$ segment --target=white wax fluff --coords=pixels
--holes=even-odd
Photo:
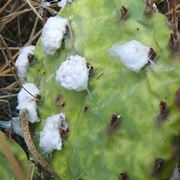
[[[57,52],[55,51],[60,48],[62,43],[62,41],[66,32],[66,29],[68,25],[68,19],[58,16],[54,17],[50,17],[47,21],[43,28],[42,33],[41,40],[43,48],[46,54],[53,55]]]
[[[68,0],[60,0],[62,1],[58,2],[58,6],[62,8],[64,8],[68,2]]]
[[[19,117],[13,117],[12,119],[8,121],[4,121],[0,120],[0,127],[1,127],[7,131],[11,129],[12,129],[13,133],[14,133],[22,137],[23,137],[23,133],[21,128],[20,123]]]
[[[20,52],[15,64],[17,68],[17,71],[20,82],[23,84],[26,82],[26,74],[29,66],[29,62],[28,55],[31,54],[33,55],[34,54],[35,46],[30,45],[32,46],[27,46],[20,49]]]
[[[129,69],[133,71],[137,72],[142,68],[148,63],[149,59],[148,55],[150,48],[144,45],[141,42],[134,40],[131,41],[126,43],[122,45],[116,44],[113,45],[109,50],[109,51],[111,55],[119,58],[122,63],[123,64]]]
[[[26,109],[28,110],[29,114],[28,120],[32,123],[37,122],[39,122],[39,120],[37,112],[37,105],[35,96],[36,97],[41,94],[40,93],[39,89],[34,85],[35,84],[30,83],[27,83],[22,86],[26,89],[24,89],[22,88],[20,92],[18,94],[18,104],[17,109],[21,111],[21,110]],[[30,93],[32,94],[29,94]]]
[[[62,63],[59,68],[56,72],[56,79],[60,84],[60,85],[69,90],[73,90],[78,91],[87,90],[88,84],[89,69],[87,67],[85,58],[78,55],[72,55],[68,57],[67,60]]]
[[[58,6],[62,8],[64,8],[68,3],[72,3],[73,0],[60,0],[62,1],[58,2]]]
[[[23,137],[23,134],[22,129],[20,125],[20,120],[18,116],[17,118],[15,117],[13,118],[12,118],[11,122],[11,126],[14,132],[20,136]]]
[[[67,130],[68,126],[67,123],[65,119],[65,115],[64,113],[60,113],[47,118],[46,122],[42,131],[41,132],[40,136],[39,145],[46,153],[50,153],[54,150],[61,150],[62,148],[62,139],[59,130],[61,127],[63,130]]]
[[[51,3],[49,2],[44,1],[43,5],[46,7],[49,7]]]

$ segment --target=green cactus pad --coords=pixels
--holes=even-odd
[[[166,23],[166,19],[163,15],[156,13],[149,17],[144,14],[144,0],[140,0],[136,1],[132,0],[76,0],[61,11],[59,15],[69,18],[71,22],[74,44],[70,36],[66,36],[62,46],[55,56],[47,56],[43,52],[40,40],[38,43],[35,54],[37,58],[30,69],[28,75],[28,81],[33,82],[40,87],[42,98],[42,102],[40,106],[40,110],[41,126],[38,127],[37,131],[41,130],[45,120],[47,117],[59,112],[65,112],[70,130],[68,136],[64,141],[64,145],[62,150],[53,153],[53,157],[50,162],[54,168],[65,180],[82,178],[86,180],[90,180],[94,179],[101,180],[113,180],[118,179],[120,173],[127,172],[129,179],[137,180],[146,179],[150,179],[152,176],[155,159],[163,159],[163,166],[158,169],[163,170],[154,174],[167,179],[172,172],[175,162],[172,152],[172,138],[180,132],[179,119],[179,114],[174,102],[174,96],[176,91],[180,85],[180,72],[178,71],[180,64],[172,55],[168,46],[168,42],[170,31]],[[81,92],[69,91],[60,86],[55,79],[55,73],[61,63],[71,54],[77,54],[85,57],[88,62],[92,65],[94,69],[89,79],[89,90],[93,99],[90,98],[89,94],[85,91]],[[115,43],[123,44],[131,40],[136,40],[140,41],[147,46],[151,47],[157,52],[157,60],[155,68],[147,66],[138,73],[132,72],[120,63],[119,59],[114,58],[109,55],[108,49]],[[163,122],[159,122],[157,118],[160,113],[159,105],[161,101],[166,102],[169,112]],[[114,131],[108,134],[108,129],[113,114],[121,114],[119,125]],[[128,18],[125,20],[121,20],[120,8],[124,5],[128,10]],[[57,107],[55,99],[59,94],[66,105],[62,108]]]

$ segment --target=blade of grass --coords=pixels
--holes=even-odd
[[[8,141],[6,136],[0,131],[0,145],[9,162],[9,164],[11,167],[12,171],[15,175],[18,180],[25,180],[26,178],[25,174],[24,173],[24,169],[19,165],[18,161],[13,154],[7,142]]]
[[[31,180],[33,180],[34,171],[35,167],[35,164],[31,162],[30,163],[28,173],[28,178],[26,179]]]
[[[11,2],[13,0],[8,0],[0,10],[0,15],[2,13]]]

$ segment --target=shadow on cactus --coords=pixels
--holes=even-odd
[[[100,180],[117,179],[168,179],[171,175],[176,163],[179,158],[178,154],[180,151],[180,117],[178,103],[179,97],[176,92],[180,86],[180,63],[178,60],[179,46],[175,53],[169,46],[169,38],[172,31],[168,26],[166,17],[152,8],[152,14],[148,15],[144,13],[145,5],[144,0],[135,1],[129,0],[115,0],[111,1],[107,0],[77,0],[68,5],[60,12],[59,16],[69,19],[69,24],[66,32],[62,33],[64,38],[60,37],[62,41],[61,48],[57,50],[54,55],[48,55],[44,52],[41,39],[36,47],[35,54],[36,58],[28,72],[28,82],[35,83],[41,91],[42,101],[39,107],[41,123],[37,126],[36,131],[42,131],[45,121],[48,117],[61,112],[65,113],[67,119],[69,131],[68,135],[63,140],[63,146],[61,151],[54,151],[49,161],[62,179],[96,179]],[[67,66],[62,68],[60,73],[56,73],[61,65],[65,63],[66,59],[77,55],[82,57],[81,62],[76,59],[74,64],[66,61]],[[85,63],[84,59],[91,65],[92,69],[81,64]],[[61,79],[66,76],[71,79],[65,80]],[[83,71],[83,77],[78,74]],[[39,139],[34,139],[38,145]],[[72,76],[71,71],[77,74]],[[80,65],[75,64],[78,61]]]

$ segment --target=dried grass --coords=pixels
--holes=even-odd
[[[16,112],[17,100],[17,94],[21,87],[16,74],[16,69],[14,63],[19,53],[20,48],[27,45],[31,44],[35,45],[40,35],[45,21],[49,16],[56,15],[59,9],[55,3],[50,7],[43,7],[42,0],[1,0],[0,3],[0,120],[10,120],[13,116],[17,116]],[[1,148],[9,161],[12,167],[11,168],[17,179],[25,179],[24,169],[18,164],[18,160],[13,154],[10,147],[7,144],[7,139],[0,131]],[[30,168],[28,177],[32,180],[34,168]]]
[[[17,94],[20,88],[20,85],[17,80],[15,72],[14,63],[18,55],[20,48],[27,45],[31,44],[35,45],[38,39],[41,34],[41,30],[46,20],[49,16],[56,15],[59,9],[55,3],[50,7],[44,7],[41,0],[15,0],[17,1],[9,0],[0,0],[0,33],[1,37],[0,46],[0,119],[7,119],[11,118],[11,116],[15,112],[15,108],[17,104],[16,97],[12,97],[11,94]],[[5,96],[6,94],[7,98],[2,100],[1,96]],[[7,113],[9,112],[13,112],[11,115]],[[5,48],[4,44],[8,45]]]

